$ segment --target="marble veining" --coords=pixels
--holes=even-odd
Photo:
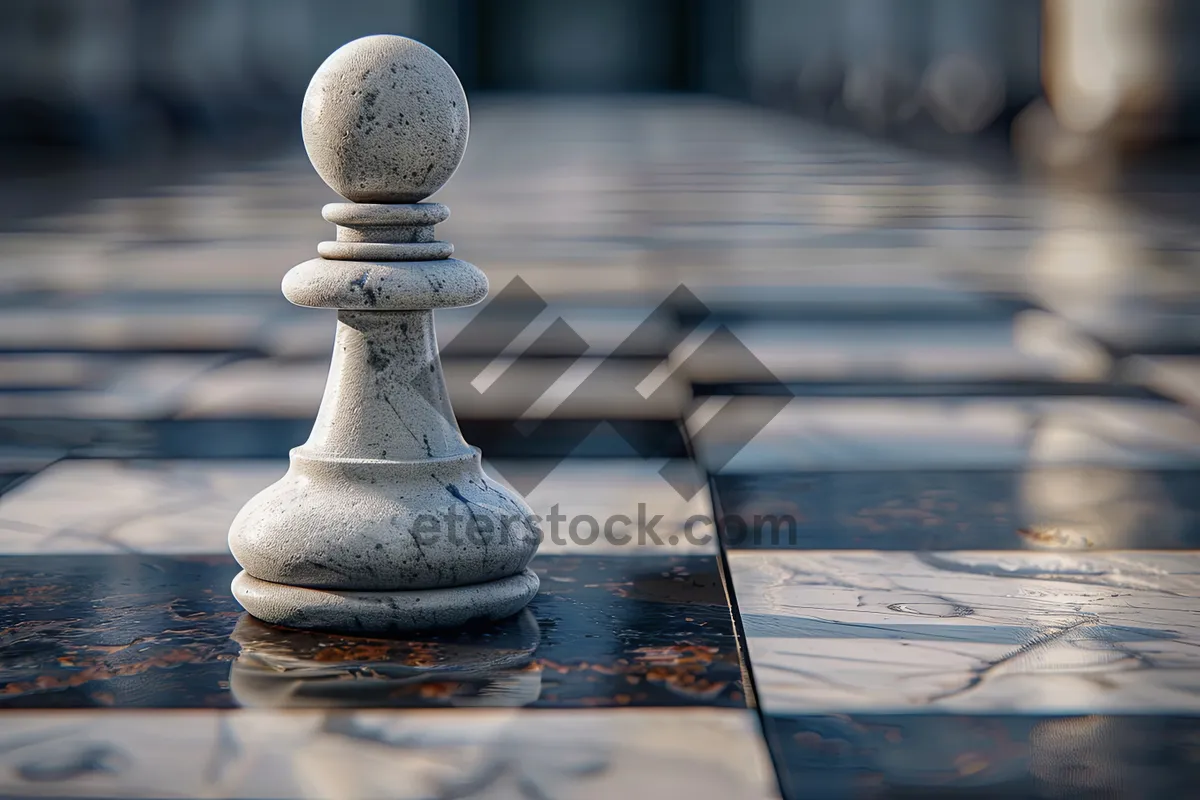
[[[816,713],[862,711],[1081,713],[1200,713],[1200,554],[1126,551],[1097,554],[1005,552],[771,552],[731,552],[732,578],[761,706],[771,713]]]
[[[363,800],[464,800],[468,798],[585,799],[620,796],[687,797],[702,800],[779,797],[757,720],[745,709],[662,709],[576,710],[564,713],[473,709],[447,713],[431,711],[298,711],[285,713],[244,709],[228,712],[113,711],[104,713],[64,712],[54,715],[7,711],[0,739],[0,795],[225,798],[264,797],[282,798],[341,797]]]

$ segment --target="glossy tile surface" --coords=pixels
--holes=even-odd
[[[932,470],[840,471],[717,475],[712,479],[725,521],[723,540],[729,548],[788,548],[812,550],[998,550],[1193,549],[1200,545],[1200,469],[1142,470],[1081,466],[1037,466],[1021,470]]]
[[[765,716],[764,726],[788,796],[820,799],[847,798],[969,797],[998,798],[1033,797],[1185,797],[1200,777],[1200,716],[1083,715],[1079,716],[1011,715],[956,716],[936,714],[885,715],[868,713],[831,716]]]
[[[908,711],[1031,714],[1200,713],[1200,554],[1135,551],[1078,554],[966,551],[944,553],[759,551],[730,553],[733,584],[761,707],[772,714]]]
[[[543,586],[526,613],[498,626],[401,642],[298,633],[270,628],[244,616],[227,589],[238,568],[228,555],[194,556],[0,556],[0,708],[126,707],[345,706],[446,707],[460,705],[497,705],[578,708],[612,706],[746,706],[729,609],[714,557],[541,557],[533,563]]]
[[[1171,403],[1131,399],[1038,397],[1026,398],[817,398],[733,397],[721,408],[719,426],[688,424],[700,461],[715,473],[763,473],[819,470],[1008,469],[1031,466],[1080,465],[1134,468],[1194,468],[1200,464],[1200,423],[1187,409]]]

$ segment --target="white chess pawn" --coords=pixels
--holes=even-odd
[[[234,596],[257,619],[292,627],[375,633],[453,626],[514,615],[536,595],[540,581],[527,565],[537,549],[538,533],[531,509],[520,498],[489,479],[481,469],[480,452],[463,441],[446,392],[432,318],[433,309],[469,306],[487,296],[487,278],[473,265],[450,257],[452,245],[434,240],[433,227],[450,215],[445,205],[420,202],[440,188],[455,171],[465,150],[469,127],[466,97],[454,71],[436,52],[417,42],[400,36],[372,36],[353,41],[334,52],[315,73],[304,99],[302,125],[306,149],[316,170],[330,187],[352,202],[331,204],[322,209],[325,219],[337,225],[337,241],[320,243],[319,257],[294,267],[283,280],[284,295],[296,305],[339,309],[330,377],[310,440],[293,450],[287,475],[252,499],[235,518],[228,541],[243,571],[233,581]]]

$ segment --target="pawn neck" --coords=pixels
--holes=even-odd
[[[302,450],[305,456],[380,460],[407,461],[464,455],[472,451],[461,435],[453,413],[440,364],[431,311],[360,312],[343,310],[338,313],[338,324],[330,375],[312,433]]]

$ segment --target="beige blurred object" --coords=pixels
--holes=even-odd
[[[1165,110],[1168,98],[1168,57],[1164,40],[1167,4],[1164,0],[1046,0],[1045,84],[1059,122],[1069,131],[1082,134],[1106,132],[1119,141],[1132,141],[1155,135],[1158,116]]]
[[[1166,39],[1169,4],[1166,0],[1046,0],[1044,9],[1043,80],[1049,105],[1034,104],[1017,120],[1015,134],[1021,155],[1055,172],[1101,182],[1114,176],[1120,156],[1159,140],[1171,109],[1170,54]]]
[[[1150,472],[1089,466],[1047,467],[1037,466],[1022,472],[1019,479],[1018,500],[1022,518],[1028,522],[1017,533],[1027,548],[1045,550],[1117,549],[1138,547],[1146,549],[1175,547],[1186,533],[1189,513],[1172,501],[1162,478]]]

